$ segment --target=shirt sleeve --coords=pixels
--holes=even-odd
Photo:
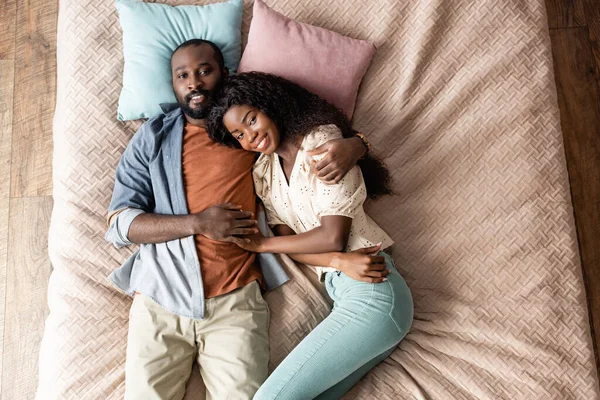
[[[253,167],[253,175],[254,185],[256,193],[262,202],[265,210],[267,222],[270,226],[285,224],[279,217],[274,208],[271,198],[272,172],[272,157],[262,154]]]
[[[281,221],[273,207],[271,200],[270,202],[270,197],[267,197],[264,201],[263,199],[263,203],[265,210],[267,219],[267,223],[271,226],[280,225],[285,225],[285,222]]]
[[[315,211],[319,217],[326,216],[336,215],[354,218],[356,211],[363,206],[367,196],[366,188],[360,167],[354,166],[338,184],[329,185],[314,177],[316,197],[313,206]],[[333,125],[324,125],[317,128],[310,133],[305,140],[306,149],[311,150],[331,140],[342,138],[341,132],[337,126]],[[310,159],[318,161],[326,155],[324,153],[316,156],[306,156],[309,158],[305,164],[306,166],[310,165]]]
[[[144,211],[136,208],[128,208],[121,210],[111,218],[111,222],[108,230],[104,238],[118,248],[134,244],[129,239],[128,235],[129,229],[134,219],[139,215],[144,213]]]
[[[316,180],[316,198],[313,206],[316,213],[319,217],[336,215],[354,218],[356,211],[362,207],[366,199],[367,192],[363,177],[359,167],[355,165],[348,173],[338,184],[328,185],[317,179]]]
[[[128,230],[134,218],[142,213],[151,212],[154,208],[154,199],[151,179],[149,169],[149,161],[151,157],[152,146],[148,138],[152,132],[148,132],[149,124],[145,123],[134,136],[125,150],[117,167],[114,188],[111,202],[109,206],[107,222],[109,226],[105,239],[118,247],[125,246],[131,244],[127,237]]]

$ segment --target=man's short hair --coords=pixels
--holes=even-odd
[[[171,61],[174,54],[180,49],[181,49],[193,46],[208,45],[212,47],[214,51],[214,57],[218,64],[221,70],[223,70],[225,66],[224,63],[224,58],[222,53],[218,46],[212,42],[207,40],[199,39],[192,39],[182,43],[175,49],[171,55]]]

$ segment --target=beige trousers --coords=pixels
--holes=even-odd
[[[269,357],[269,343],[268,339],[269,313],[268,306],[262,297],[258,283],[254,282],[224,295],[205,300],[205,319],[197,320],[176,315],[164,309],[148,297],[140,294],[135,296],[130,313],[126,366],[126,400],[179,400],[184,397],[185,387],[191,373],[193,361],[197,360],[207,391],[207,400],[240,399],[251,399],[262,383],[266,380]]]

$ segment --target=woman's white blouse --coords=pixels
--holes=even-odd
[[[353,220],[346,251],[351,251],[375,245],[381,241],[383,250],[392,245],[393,241],[364,211],[363,206],[367,192],[360,168],[356,165],[338,184],[330,185],[322,183],[310,170],[310,163],[312,159],[318,160],[325,155],[309,156],[307,152],[333,139],[342,138],[340,130],[334,125],[324,125],[316,128],[304,138],[291,173],[289,185],[288,184],[278,156],[274,153],[270,155],[262,154],[258,159],[253,169],[253,175],[256,192],[264,204],[266,210],[268,223],[272,226],[280,224],[286,224],[298,234],[305,232],[320,226],[320,217],[336,215],[349,217]],[[320,278],[327,271],[337,271],[332,268],[315,266]]]

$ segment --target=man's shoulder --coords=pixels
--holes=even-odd
[[[162,137],[170,132],[176,124],[178,118],[182,117],[180,108],[175,108],[162,113],[149,119],[141,125],[136,133],[137,139],[142,142],[146,142],[148,141],[153,142],[162,140]]]

